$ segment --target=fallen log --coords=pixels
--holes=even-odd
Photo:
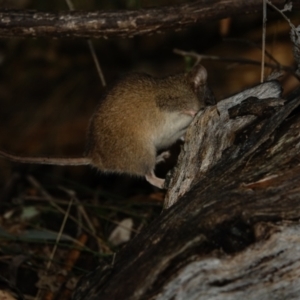
[[[297,108],[300,104],[300,90],[295,91],[285,102],[281,97],[281,87],[275,80],[261,84],[220,102],[215,106],[207,107],[198,114],[188,132],[177,166],[169,176],[169,183],[164,210],[160,217],[134,239],[117,255],[113,265],[102,264],[93,272],[82,278],[77,287],[73,299],[160,299],[242,299],[299,299],[300,285],[300,223],[300,171],[299,158],[300,136],[300,115]]]

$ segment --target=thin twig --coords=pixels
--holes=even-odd
[[[282,15],[282,16],[289,24],[292,29],[296,30],[295,26],[294,26],[286,15],[272,3],[268,0],[265,0],[267,4],[275,10]]]
[[[40,191],[40,192],[49,202],[51,206],[52,206],[58,211],[64,215],[66,214],[66,211],[63,209],[53,201],[53,197],[46,191],[45,190],[34,177],[30,176],[27,176],[28,181],[36,188]],[[94,233],[89,230],[89,228],[78,222],[78,220],[74,217],[70,215],[69,218],[73,221],[78,225],[82,227],[85,231],[96,239],[100,239],[101,238]],[[103,249],[105,253],[110,253],[110,250],[106,247],[105,246],[101,249]],[[104,241],[102,241],[103,245],[106,245]]]
[[[58,244],[61,238],[63,230],[64,230],[66,222],[69,217],[70,213],[70,210],[74,201],[74,199],[72,196],[71,198],[68,205],[67,210],[65,215],[56,239],[55,244],[51,253],[48,263],[46,267],[46,271],[48,271],[50,267],[55,254],[58,246]]]
[[[107,86],[106,85],[106,81],[101,68],[98,57],[97,57],[95,49],[93,44],[91,40],[89,39],[88,38],[87,42],[90,52],[92,56],[92,58],[96,67],[96,69],[103,87]],[[70,11],[73,11],[75,8],[74,3],[73,5],[72,0],[65,0],[68,7]]]
[[[73,195],[74,199],[74,200],[77,204],[77,208],[81,215],[84,219],[88,227],[95,237],[96,236],[97,236],[96,241],[98,245],[99,253],[108,252],[110,251],[109,247],[107,247],[105,243],[98,237],[96,230],[87,213],[84,207],[76,196],[75,192],[71,190],[69,190],[63,187],[60,187],[60,189],[61,189],[70,195]]]
[[[107,86],[106,85],[106,81],[101,68],[98,58],[96,54],[94,46],[91,40],[89,38],[87,41],[93,60],[95,64],[96,68],[98,74],[103,87]]]
[[[259,43],[258,44],[252,41],[246,39],[232,38],[224,38],[223,41],[228,42],[232,42],[243,43],[252,47],[255,48],[259,49],[261,52],[262,48]],[[279,61],[269,52],[265,49],[265,56],[271,60],[279,66],[281,65]]]
[[[295,72],[295,74],[299,76],[298,79],[299,81],[300,73],[300,33],[299,26],[296,28],[285,14],[284,12],[289,11],[291,11],[294,6],[294,3],[292,2],[287,3],[282,10],[278,9],[275,5],[268,0],[266,0],[268,5],[272,7],[275,10],[282,15],[283,18],[287,21],[291,28],[290,35],[291,40],[293,44],[293,51],[295,60],[297,63],[297,68]]]
[[[69,216],[70,210],[73,202],[73,198],[71,198],[69,202],[69,203],[66,214],[65,213],[64,218],[59,231],[57,235],[56,241],[49,258],[48,262],[46,266],[46,274],[49,270],[51,265],[58,246],[60,240],[62,235],[62,233],[65,227],[66,222]],[[37,293],[36,298],[37,300],[41,298],[42,292],[42,291],[40,288]]]
[[[70,0],[65,0],[66,3],[70,11],[76,10],[75,9],[75,8],[72,1]]]
[[[221,57],[222,56],[209,55],[199,54],[195,52],[191,51],[190,52],[181,50],[179,49],[174,49],[173,52],[180,55],[185,56],[189,56],[194,58],[199,62],[204,59],[209,60],[215,60],[226,61],[230,62],[246,64],[255,65],[261,66],[261,62],[259,61],[254,60],[245,58]],[[278,64],[274,64],[265,62],[265,66],[268,67],[278,70],[283,70],[288,72],[298,79],[300,79],[300,78],[295,72],[295,68]]]
[[[263,0],[263,16],[262,33],[262,52],[261,69],[261,82],[262,84],[264,80],[265,62],[265,57],[266,39],[266,31],[267,13],[266,4],[266,0]]]

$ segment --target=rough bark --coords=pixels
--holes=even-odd
[[[219,102],[216,106],[209,107],[199,113],[193,122],[185,137],[185,143],[180,155],[178,163],[172,174],[165,200],[165,208],[169,208],[173,204],[190,189],[193,182],[198,176],[205,176],[205,173],[216,164],[221,157],[224,151],[233,145],[236,133],[240,131],[259,117],[267,109],[277,105],[281,105],[285,102],[279,98],[281,90],[277,83],[273,81],[255,87],[244,91],[234,96]],[[233,113],[238,114],[236,118],[232,118]],[[242,111],[246,105],[246,113]],[[235,107],[240,110],[234,112]],[[252,108],[248,106],[252,104]],[[252,151],[256,150],[253,147]]]
[[[55,13],[28,11],[23,10],[19,11],[0,11],[0,37],[77,37],[85,38],[132,37],[136,35],[141,35],[157,33],[172,29],[178,30],[194,24],[198,22],[205,22],[238,15],[258,12],[262,10],[262,0],[199,0],[190,3],[179,5],[148,9],[132,10],[127,10],[112,12],[99,11],[97,12],[82,12],[76,11]],[[279,7],[283,7],[285,0],[272,0],[273,4]],[[293,0],[293,9],[300,8],[300,0]]]
[[[190,299],[299,299],[300,280],[299,267],[300,227],[299,223],[300,211],[300,173],[299,158],[300,136],[300,116],[297,108],[300,104],[300,90],[295,91],[283,106],[280,97],[280,87],[274,82],[270,82],[226,100],[213,107],[208,107],[200,113],[188,132],[189,136],[177,167],[170,182],[170,189],[177,191],[178,199],[167,204],[170,208],[165,210],[160,217],[126,246],[116,257],[114,265],[101,264],[96,271],[83,278],[80,282],[74,296],[74,300],[85,299]],[[197,166],[198,172],[192,171],[192,181],[183,176],[183,187],[176,184],[181,173],[186,172],[186,165],[192,166],[190,160]],[[205,128],[211,122],[209,116],[213,116],[212,127]],[[197,155],[193,155],[196,147]],[[201,134],[204,128],[206,134]]]

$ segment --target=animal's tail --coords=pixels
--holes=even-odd
[[[24,157],[16,155],[6,152],[0,150],[0,157],[2,157],[8,160],[19,163],[36,164],[56,165],[69,166],[89,165],[91,162],[90,158],[86,157],[76,157],[72,158],[64,157],[66,158],[60,157],[55,158],[51,157]]]

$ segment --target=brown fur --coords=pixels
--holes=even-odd
[[[191,122],[195,114],[205,105],[204,100],[208,95],[209,102],[213,98],[208,94],[209,90],[206,84],[206,71],[201,65],[197,65],[190,73],[175,75],[160,79],[144,74],[132,74],[119,81],[114,87],[110,89],[100,102],[98,107],[90,122],[87,139],[86,157],[76,158],[39,158],[21,157],[0,151],[0,155],[14,161],[29,163],[56,164],[69,165],[92,164],[101,171],[107,172],[124,173],[141,176],[145,176],[148,181],[162,188],[163,181],[154,175],[157,151],[167,148],[184,135],[186,129]]]

